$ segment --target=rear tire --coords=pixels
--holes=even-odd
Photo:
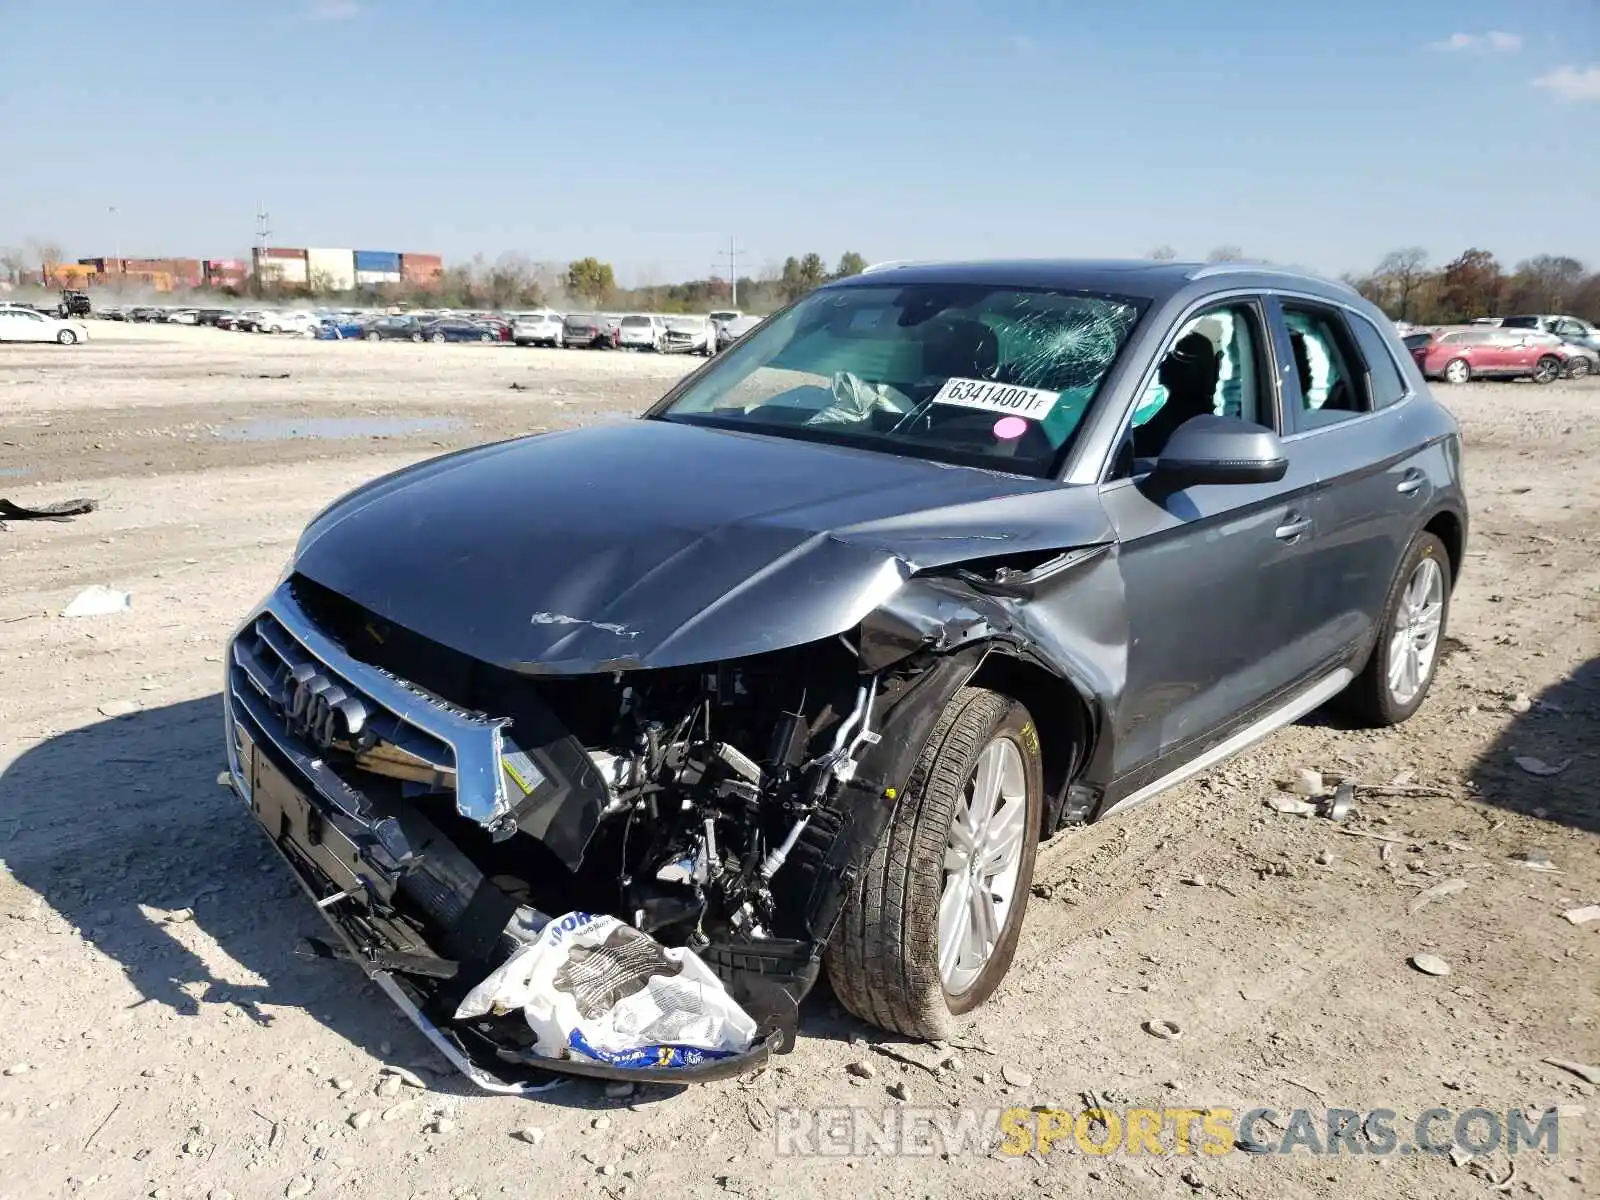
[[[376,342],[382,340],[382,334],[376,331],[369,331],[365,336],[366,340]]]
[[[1464,359],[1456,358],[1446,363],[1442,373],[1445,381],[1454,384],[1464,384],[1470,381],[1472,377],[1472,368]]]
[[[1574,358],[1568,368],[1567,377],[1575,380],[1587,377],[1591,372],[1591,364],[1587,358]]]
[[[1447,628],[1453,581],[1448,553],[1442,541],[1432,533],[1419,532],[1404,557],[1389,592],[1371,655],[1363,670],[1338,699],[1337,706],[1348,718],[1366,728],[1384,728],[1406,721],[1421,707],[1435,676]],[[1414,691],[1393,686],[1395,658],[1409,632],[1414,644],[1420,627],[1412,610],[1412,590],[1434,570],[1442,586],[1436,604],[1436,615],[1425,618],[1432,623],[1431,641]]]
[[[1042,764],[1037,731],[1026,708],[1012,698],[985,689],[963,688],[950,700],[928,738],[882,838],[852,890],[825,962],[837,998],[857,1017],[883,1029],[925,1039],[948,1037],[957,1017],[982,1005],[1004,978],[1014,954],[1028,898],[1043,810]],[[980,818],[986,806],[976,792],[980,765],[992,757],[993,802],[988,811],[1003,824]],[[983,949],[969,956],[956,952],[970,945],[979,913],[987,913],[993,935],[976,937]],[[977,821],[976,840],[985,853],[967,856],[957,845],[958,818],[967,841],[975,836],[967,821]],[[991,876],[983,865],[1000,861],[1003,841],[1005,867]],[[941,926],[959,931],[947,940]],[[949,923],[965,913],[966,925]]]
[[[1536,384],[1545,385],[1553,382],[1561,377],[1563,370],[1563,364],[1561,360],[1553,356],[1542,356],[1537,362],[1531,377]]]
[[[434,333],[429,340],[435,344],[443,344],[447,340],[445,335],[442,333]]]

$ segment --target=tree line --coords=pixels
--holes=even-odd
[[[1476,317],[1519,314],[1555,314],[1575,316],[1600,323],[1600,272],[1589,272],[1581,261],[1570,256],[1542,254],[1521,260],[1507,272],[1490,251],[1473,247],[1446,263],[1435,266],[1421,247],[1408,247],[1386,254],[1368,275],[1345,275],[1344,280],[1394,318],[1417,324],[1445,324],[1465,322]]]

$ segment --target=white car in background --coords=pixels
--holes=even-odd
[[[623,317],[620,323],[618,341],[622,349],[647,349],[660,351],[664,344],[666,329],[664,318],[654,314],[631,314]]]
[[[559,348],[563,346],[564,314],[547,311],[517,314],[512,325],[512,340],[517,346],[544,345]]]
[[[717,329],[709,316],[667,316],[665,320],[665,331],[660,348],[663,352],[676,353],[694,353],[709,357],[715,353],[718,338]]]
[[[320,321],[318,315],[308,310],[291,310],[266,314],[265,319],[258,328],[262,332],[273,334],[289,334],[308,337],[315,336],[316,329]]]
[[[187,325],[192,326],[198,324],[198,309],[183,309],[174,311],[168,314],[166,320],[168,324]]]
[[[761,323],[764,318],[756,316],[739,316],[722,324],[717,327],[717,350],[721,351]]]
[[[0,342],[55,342],[65,346],[88,340],[88,329],[83,323],[44,314],[31,309],[13,305],[0,305]]]

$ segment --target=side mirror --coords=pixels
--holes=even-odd
[[[1165,492],[1199,485],[1276,483],[1285,476],[1288,464],[1280,440],[1271,429],[1233,417],[1201,414],[1181,424],[1170,436],[1148,479]]]

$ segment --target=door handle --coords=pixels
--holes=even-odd
[[[1399,493],[1407,495],[1413,494],[1422,488],[1426,480],[1424,474],[1419,470],[1414,468],[1407,471],[1397,484],[1396,489]]]
[[[1309,518],[1301,517],[1296,514],[1291,513],[1288,520],[1276,528],[1274,532],[1275,537],[1284,541],[1293,541],[1311,528],[1313,521]]]

